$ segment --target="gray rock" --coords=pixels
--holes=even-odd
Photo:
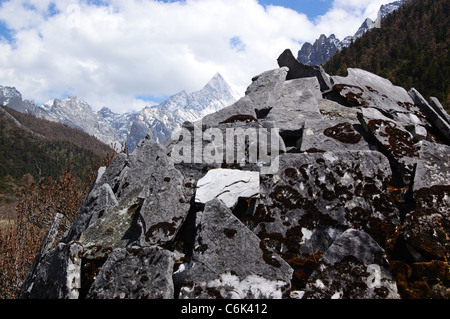
[[[436,97],[430,97],[430,104],[437,113],[448,123],[450,123],[450,115],[446,112],[444,108],[440,102]]]
[[[197,189],[195,197],[195,202],[204,204],[216,198],[222,201],[228,208],[233,209],[238,202],[239,198],[248,199],[259,197],[259,184],[260,176],[258,172],[254,172],[228,169],[212,169],[201,179],[197,183]]]
[[[256,121],[257,116],[255,110],[255,105],[249,96],[245,96],[233,104],[222,109],[214,113],[207,115],[197,122],[196,125],[204,126],[209,127],[215,127],[223,123],[231,123],[237,121]]]
[[[67,298],[71,296],[70,285],[65,283],[73,277],[66,269],[73,270],[75,258],[83,258],[84,269],[96,269],[115,250],[125,248],[137,243],[142,247],[151,246],[156,244],[163,245],[173,243],[176,235],[188,213],[190,208],[189,199],[186,195],[183,176],[174,167],[173,161],[166,154],[166,149],[146,137],[138,146],[131,156],[119,155],[107,169],[101,169],[93,186],[85,200],[78,216],[68,233],[55,249],[40,256],[30,273],[30,278],[48,277],[48,285],[33,279],[33,284],[27,286],[24,290],[29,292],[26,296],[31,297],[40,295],[52,298]],[[64,251],[73,249],[77,247],[76,257]],[[76,240],[78,247],[65,242],[71,239]],[[46,293],[42,293],[42,289],[47,289],[47,285],[55,286]],[[56,271],[52,267],[59,267],[62,271]],[[74,297],[78,290],[73,292]]]
[[[320,89],[320,84],[317,78],[317,77],[312,76],[314,77],[307,77],[288,80],[285,82],[285,86],[296,87],[301,90],[306,90],[306,89],[311,91],[316,99],[322,99],[322,93]]]
[[[425,188],[430,188],[434,186],[445,185],[450,184],[450,146],[442,144],[425,141],[421,141],[418,145],[420,149],[419,152],[419,162],[418,160],[414,180],[414,191],[419,191]]]
[[[98,215],[81,234],[80,239],[84,247],[95,247],[94,256],[98,257],[106,248],[109,253],[113,249],[126,247],[129,243],[140,239],[143,245],[153,245],[172,241],[186,216],[189,210],[189,201],[184,195],[183,177],[180,172],[175,169],[172,160],[166,155],[163,147],[147,137],[137,147],[127,161],[126,166],[119,173],[119,179],[114,188],[115,193],[108,192],[109,196],[114,196],[115,201],[108,201],[116,205],[107,207],[105,203],[99,206],[103,209]],[[93,200],[102,203],[106,201],[105,196],[100,192]],[[110,173],[108,168],[100,179],[107,179]],[[116,166],[112,166],[111,170],[115,170]],[[100,252],[98,246],[103,247]]]
[[[290,50],[286,49],[279,57],[277,60],[280,67],[289,67],[289,72],[287,76],[287,80],[302,78],[316,77],[320,84],[320,91],[325,92],[331,90],[332,86],[329,77],[325,72],[321,66],[311,66],[305,65],[301,63],[295,58]]]
[[[283,84],[281,95],[273,109],[270,112],[267,119],[274,121],[276,126],[280,129],[281,136],[300,136],[304,123],[306,119],[322,119],[322,116],[318,108],[317,98],[313,91],[303,85],[304,83],[304,79],[297,79],[293,80],[287,81]]]
[[[367,133],[371,135],[376,142],[381,151],[388,157],[396,168],[400,175],[402,180],[401,183],[408,185],[412,181],[416,162],[419,154],[418,149],[414,142],[412,134],[406,130],[403,126],[396,122],[387,119],[386,117],[374,116],[377,112],[370,109],[361,109],[359,116],[360,121]]]
[[[357,117],[358,109],[344,106],[336,102],[326,99],[318,99],[318,106],[324,120],[341,121],[347,121],[353,124],[359,124],[359,121]]]
[[[355,129],[354,125],[346,121],[334,121],[312,120],[307,120],[304,126],[302,137],[298,146],[300,152],[326,152],[324,151],[336,152],[348,150],[370,150],[369,144],[364,139],[362,135]]]
[[[438,108],[438,111],[428,103],[425,99],[416,89],[412,88],[408,93],[414,101],[419,107],[426,116],[428,120],[442,135],[444,139],[448,142],[450,142],[450,124],[447,120],[447,117],[442,117]]]
[[[360,69],[348,68],[348,77],[333,76],[332,78],[334,83],[333,90],[343,98],[346,105],[351,106],[370,107],[375,108],[390,116],[392,120],[403,122],[405,121],[413,123],[413,121],[420,121],[422,114],[404,88],[394,85],[388,80],[372,73]],[[407,119],[411,113],[414,115],[413,119]]]
[[[21,299],[78,299],[81,287],[81,258],[83,247],[78,243],[68,243],[70,244],[59,243],[54,249],[41,256],[39,262],[35,262],[35,264],[21,288]]]
[[[204,298],[272,299],[280,299],[289,293],[291,279],[293,271],[286,262],[267,248],[264,243],[242,224],[220,200],[216,199],[207,203],[203,212],[198,217],[194,253],[189,268],[186,272],[185,280],[180,289],[180,299]]]
[[[96,201],[96,205],[91,212],[91,217],[89,222],[89,226],[100,218],[111,208],[118,205],[117,199],[109,183],[105,183],[98,189],[98,193],[95,194],[98,196],[98,200]]]
[[[156,247],[148,247],[144,248],[136,247],[132,247],[127,249],[116,249],[111,253],[99,272],[88,293],[86,298],[91,299],[174,299],[174,287],[172,277],[174,265],[174,258],[172,252]]]
[[[106,210],[114,206],[117,201],[117,198],[113,191],[118,189],[120,182],[120,174],[127,164],[128,160],[127,155],[120,153],[114,158],[107,170],[100,169],[97,175],[96,181],[91,188],[84,201],[77,216],[74,221],[67,234],[63,237],[62,242],[68,243],[72,241],[78,241],[81,234],[89,225],[95,221],[106,212]],[[105,198],[101,195],[107,195],[109,198]],[[112,195],[110,192],[112,189]]]
[[[142,205],[142,200],[131,198],[127,201],[123,201],[119,204],[111,209],[104,215],[91,224],[90,224],[88,228],[82,232],[79,241],[84,247],[83,256],[89,259],[105,258],[113,249],[126,247],[131,242],[137,240],[138,236],[131,236],[127,234],[133,222],[138,216],[139,210]]]
[[[141,183],[136,189],[140,191],[135,196],[143,200],[142,206],[139,212],[142,229],[140,240],[142,245],[161,245],[173,241],[185,218],[189,210],[189,198],[184,186],[184,177],[174,166],[172,159],[166,155],[166,150],[161,145],[147,139],[140,143],[130,159],[130,170],[128,175],[122,178],[122,190],[128,182],[132,187],[135,179]]]
[[[286,152],[286,146],[274,122],[266,119],[256,121],[235,121],[218,124],[216,127],[201,126],[197,123],[185,123],[183,129],[178,136],[167,145],[168,153],[185,177],[188,184],[195,184],[209,169],[226,168],[265,172],[270,169],[273,162],[279,154]]]
[[[249,97],[253,103],[258,118],[264,118],[267,114],[276,104],[281,94],[284,82],[288,73],[288,68],[283,68],[267,71],[253,78],[251,85],[246,89],[245,95]]]
[[[396,283],[391,273],[390,267],[384,250],[366,233],[353,229],[348,229],[335,241],[324,254],[321,259],[318,266],[309,279],[306,288],[305,294],[306,298],[315,299],[399,299]]]
[[[406,125],[405,128],[412,134],[414,143],[415,142],[418,142],[427,139],[428,135],[428,131],[427,130],[424,126],[416,124],[412,124],[410,125]]]
[[[345,151],[337,152],[290,154],[280,154],[279,173],[272,176],[261,176],[261,198],[257,200],[254,214],[243,219],[246,225],[262,239],[267,239],[267,245],[286,259],[301,256],[307,256],[324,251],[344,229],[353,228],[368,232],[383,247],[390,247],[395,243],[400,224],[400,216],[389,192],[389,183],[392,177],[389,162],[381,153],[373,151]]]
[[[422,141],[414,180],[413,195],[415,202],[415,209],[406,215],[403,230],[407,243],[426,256],[430,256],[440,260],[448,260],[450,257],[450,241],[448,241],[450,230],[450,146]]]

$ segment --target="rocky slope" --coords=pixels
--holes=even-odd
[[[448,261],[450,256],[450,150],[449,121],[435,104],[430,104],[414,89],[407,91],[376,75],[359,69],[350,69],[347,77],[328,76],[321,68],[301,65],[287,49],[278,59],[280,68],[262,73],[254,78],[244,97],[235,103],[196,122],[184,124],[179,134],[163,145],[157,143],[148,135],[130,156],[119,154],[108,168],[101,170],[70,230],[57,242],[50,231],[22,287],[22,298],[241,298],[449,298],[450,278]]]

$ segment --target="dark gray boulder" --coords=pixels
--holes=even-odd
[[[190,299],[194,298],[209,299],[223,298],[242,299],[280,299],[288,294],[293,271],[285,261],[266,247],[263,242],[233,215],[231,211],[218,198],[207,203],[203,211],[197,215],[197,231],[192,261],[185,275],[185,279],[180,288],[180,298]]]
[[[388,80],[372,73],[364,70],[353,68],[349,68],[347,77],[335,76],[332,77],[333,83],[333,90],[340,98],[339,102],[349,107],[376,108],[391,119],[398,122],[427,125],[427,122],[423,120],[424,116],[408,93],[404,88],[394,85]]]
[[[114,250],[108,257],[95,279],[86,297],[88,299],[170,299],[174,298],[174,287],[172,277],[174,265],[174,255],[170,252],[157,247],[128,247]]]
[[[251,85],[246,89],[245,95],[248,96],[255,106],[255,110],[258,118],[264,118],[267,114],[276,104],[281,94],[282,89],[288,73],[288,68],[280,68],[264,72],[253,78]]]
[[[284,137],[293,136],[299,136],[307,119],[323,119],[318,107],[317,96],[317,92],[314,86],[309,85],[309,83],[317,83],[317,81],[310,81],[311,77],[306,79],[297,79],[286,81],[282,88],[280,96],[276,103],[268,115],[266,119],[274,121],[276,127],[280,128],[280,135]]]
[[[369,234],[383,247],[392,247],[395,243],[400,225],[400,215],[390,194],[388,185],[392,176],[389,162],[381,153],[374,151],[335,152],[292,154],[281,154],[279,165],[279,173],[275,175],[262,176],[260,198],[257,202],[254,214],[243,219],[247,226],[251,229],[263,240],[267,240],[267,245],[287,260],[291,258],[300,256],[304,257],[325,251],[332,243],[336,236],[346,229],[351,228],[363,230]]]
[[[390,266],[384,251],[369,235],[361,231],[350,229],[340,235],[327,250],[321,258],[318,266],[309,279],[305,294],[306,298],[323,299],[397,299],[401,296],[399,296],[396,283],[390,269]]]
[[[328,151],[333,152],[338,152],[348,150],[370,150],[371,148],[360,133],[354,128],[357,126],[346,121],[307,120],[305,123],[302,136],[298,143],[299,152],[324,152]]]
[[[53,249],[45,254],[38,257],[26,279],[22,285],[21,299],[77,299],[80,293],[81,285],[82,252],[84,248],[78,243],[74,242],[68,244],[60,243]]]
[[[280,67],[288,67],[289,71],[287,78],[288,80],[301,78],[316,77],[320,84],[320,90],[323,92],[328,92],[332,87],[329,76],[325,72],[321,66],[311,66],[300,63],[294,56],[291,50],[287,49],[278,57],[277,61]]]
[[[409,185],[413,179],[415,167],[419,153],[412,134],[403,127],[400,123],[392,121],[383,116],[375,116],[379,111],[369,108],[367,109],[361,109],[361,111],[358,115],[363,127],[372,138],[380,149],[391,161],[397,172],[401,175],[402,183],[405,185]]]
[[[450,221],[450,147],[446,145],[422,141],[414,180],[413,193],[413,197],[415,201],[415,209],[406,215],[403,229],[406,240],[410,245],[420,252],[427,258],[434,258],[440,260],[448,260],[450,257],[450,243],[449,239]]]

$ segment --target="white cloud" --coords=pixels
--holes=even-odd
[[[56,97],[62,98],[69,93],[83,98],[96,109],[106,105],[118,112],[140,108],[149,103],[135,98],[142,95],[159,97],[173,94],[182,90],[192,91],[200,89],[216,72],[220,72],[227,80],[245,89],[253,76],[277,66],[276,59],[284,49],[289,48],[296,54],[304,41],[312,41],[322,33],[329,34],[334,32],[338,37],[353,34],[367,15],[377,11],[383,1],[336,0],[332,9],[317,21],[309,21],[306,15],[282,7],[272,6],[265,8],[255,0],[191,0],[167,3],[149,0],[108,0],[109,5],[94,5],[101,1],[75,0],[13,0],[1,3],[0,18],[13,33],[14,43],[0,42],[0,85],[17,86],[25,98],[32,98],[41,103]]]
[[[318,30],[322,33],[328,35],[334,33],[336,37],[342,40],[346,36],[355,34],[363,21],[367,18],[374,20],[377,18],[377,14],[381,6],[392,1],[386,0],[335,0],[331,9],[324,15],[317,18],[316,25]]]

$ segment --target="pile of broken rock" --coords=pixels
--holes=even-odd
[[[278,128],[277,171],[263,174],[260,163],[228,162],[174,161],[174,153],[182,139],[173,139],[162,145],[154,143],[148,135],[131,155],[119,154],[108,168],[101,170],[71,228],[55,244],[53,233],[49,232],[22,287],[22,298],[317,298],[448,298],[450,294],[449,258],[450,254],[450,120],[438,100],[432,97],[430,104],[414,89],[407,91],[378,76],[359,69],[349,69],[347,77],[329,76],[321,68],[301,65],[287,49],[278,59],[280,68],[265,72],[254,78],[244,97],[234,104],[206,117],[199,123],[185,123],[184,129],[203,133],[211,127],[224,132],[231,128]],[[251,147],[251,140],[243,138],[247,152]]]

